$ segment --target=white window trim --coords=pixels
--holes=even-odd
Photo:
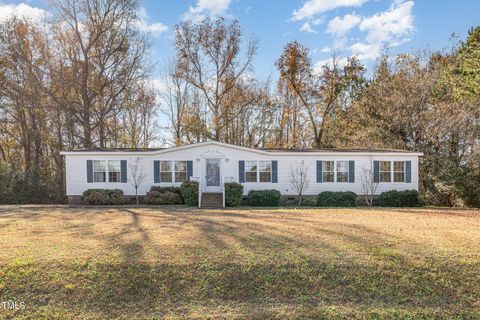
[[[93,183],[108,183],[108,160],[92,160],[92,169],[93,179]],[[105,167],[104,171],[95,171],[95,162],[100,162],[100,161],[104,162],[104,167]],[[101,173],[99,172],[104,172],[105,174],[105,181],[95,181],[95,173]]]
[[[335,171],[334,178],[336,183],[349,183],[350,179],[350,169],[349,164],[350,166],[350,160],[336,160],[334,165]],[[347,181],[338,181],[338,162],[346,162],[347,164],[347,170],[345,171],[340,171],[343,173],[347,172]]]
[[[246,162],[255,162],[256,164],[256,181],[247,181],[247,173],[250,173],[254,171],[247,171],[245,166],[244,175],[244,179],[245,183],[259,183],[259,160],[244,160],[246,165]]]
[[[157,160],[160,161],[159,166],[160,184],[165,184],[182,183],[186,181],[190,181],[188,179],[188,161],[190,160]],[[175,173],[177,172],[175,169],[175,162],[186,162],[186,171],[185,169],[186,176],[186,180],[184,181],[176,181],[176,178]],[[166,182],[161,179],[162,172],[170,172],[172,177],[172,181],[170,182]],[[171,171],[162,171],[162,162],[169,162],[170,164]],[[182,171],[177,171],[180,172],[184,172]]]
[[[188,161],[186,160],[172,160],[173,163],[172,164],[173,175],[172,182],[175,183],[182,183],[188,181]],[[184,172],[186,177],[185,181],[176,181],[176,173],[177,173],[175,165],[176,162],[185,162],[185,171],[178,171],[179,173]]]
[[[406,181],[406,161],[404,160],[392,160],[391,166],[392,172],[391,182],[396,183],[405,183]],[[394,167],[395,162],[402,162],[403,164],[403,181],[395,181],[395,173],[398,172],[402,172],[400,171],[395,171],[395,165]]]
[[[92,167],[93,183],[102,183],[106,184],[113,183],[121,183],[121,161],[125,159],[114,160],[112,159],[92,159]],[[110,174],[109,166],[109,162],[111,161],[116,161],[120,162],[120,171],[111,171],[114,172],[119,172],[120,176],[120,181],[110,181],[109,172]],[[105,163],[105,171],[95,171],[95,167],[94,162],[96,162],[97,161],[101,161]],[[99,173],[97,172],[105,172],[105,181],[101,182],[99,181],[95,181],[95,173]]]
[[[322,183],[336,183],[337,178],[336,173],[336,160],[322,160]],[[332,171],[325,171],[324,162],[333,162],[333,176],[333,181],[325,181],[324,176],[325,173],[328,172],[328,173],[332,172]]]
[[[106,167],[106,180],[108,180],[108,183],[121,183],[121,164],[121,160],[107,160]],[[118,162],[120,163],[120,171],[111,171],[114,172],[118,172],[119,174],[119,181],[110,181],[110,177],[109,162],[113,161]]]
[[[391,160],[378,160],[379,162],[379,169],[378,173],[379,179],[379,183],[392,183],[393,181],[393,161]],[[381,162],[389,162],[390,164],[390,181],[381,181],[381,173],[384,173],[388,171],[382,171],[381,168]]]
[[[160,183],[171,184],[169,183],[174,183],[174,170],[172,160],[159,160],[159,169]],[[170,182],[162,181],[162,173],[167,173],[165,172],[169,172],[171,176],[171,180]],[[162,162],[166,162],[170,163],[170,171],[162,171]]]
[[[257,179],[258,183],[272,183],[273,177],[273,161],[271,160],[258,160],[257,165]],[[260,162],[270,162],[270,171],[261,171],[260,168]],[[262,172],[269,172],[270,174],[270,181],[260,181],[260,173]]]
[[[256,181],[254,182],[247,182],[247,172],[254,172],[252,171],[247,171],[245,166],[244,175],[244,183],[273,183],[273,161],[275,160],[244,160],[246,164],[246,162],[256,162]],[[266,162],[270,162],[270,171],[261,171],[264,172],[270,172],[270,181],[260,182],[260,163],[261,161]]]

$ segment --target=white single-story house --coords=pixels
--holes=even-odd
[[[131,163],[135,160],[145,176],[138,190],[138,195],[145,195],[152,186],[180,186],[182,182],[189,180],[198,180],[201,195],[209,193],[223,193],[223,182],[237,182],[243,184],[245,196],[251,190],[277,189],[284,196],[297,195],[291,184],[291,171],[302,163],[308,172],[309,186],[304,192],[305,195],[317,195],[323,191],[352,191],[359,195],[365,194],[362,187],[367,174],[373,174],[374,181],[378,183],[377,194],[390,190],[418,190],[419,160],[422,153],[399,150],[371,149],[319,149],[299,150],[250,148],[213,141],[199,143],[169,148],[136,149],[118,148],[113,149],[105,148],[82,149],[62,152],[66,159],[66,192],[70,203],[78,203],[83,192],[88,189],[122,189],[125,195],[136,195],[131,173]]]

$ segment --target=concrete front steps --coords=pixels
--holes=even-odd
[[[201,208],[218,208],[223,207],[223,194],[221,193],[211,193],[203,192],[201,198]]]

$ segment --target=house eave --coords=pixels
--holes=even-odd
[[[63,151],[59,153],[62,155],[100,155],[117,156],[121,155],[138,156],[152,156],[159,155],[202,146],[207,145],[216,145],[255,153],[264,155],[275,156],[290,156],[294,155],[311,156],[351,155],[368,156],[383,156],[387,155],[392,156],[423,156],[423,153],[419,152],[412,152],[404,151],[398,152],[392,151],[384,152],[350,151],[307,151],[309,152],[301,151],[270,151],[245,147],[214,141],[207,141],[199,143],[187,145],[160,150],[148,151],[123,151],[119,152],[105,151]]]

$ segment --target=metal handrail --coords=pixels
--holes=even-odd
[[[201,207],[201,203],[202,187],[202,176],[199,177],[198,195],[198,204],[199,208]]]
[[[223,174],[221,177],[221,183],[222,199],[222,207],[225,207],[225,183],[224,179],[225,181]]]

